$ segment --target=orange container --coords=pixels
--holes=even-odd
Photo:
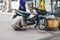
[[[59,20],[54,19],[50,19],[46,21],[48,21],[48,27],[51,28],[58,28],[59,24]]]

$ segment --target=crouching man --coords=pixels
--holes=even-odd
[[[13,18],[13,22],[12,25],[14,29],[19,30],[24,28],[21,27],[26,26],[27,26],[25,19],[25,17],[23,16],[17,16],[14,20]],[[32,2],[28,2],[28,6],[29,12],[28,10],[26,11],[31,13],[29,17],[30,18],[34,17],[36,15],[36,11],[33,9],[32,8]]]
[[[12,27],[16,30],[18,30],[22,29],[23,26],[26,26],[26,22],[24,21],[24,17],[22,16],[18,16],[14,19],[13,19],[12,23]]]

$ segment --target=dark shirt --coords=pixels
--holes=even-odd
[[[25,1],[27,0],[20,0],[20,4],[19,9],[26,10],[25,4],[27,3]],[[24,9],[21,8],[22,6],[23,8]]]
[[[20,0],[20,6],[25,6],[25,0]]]

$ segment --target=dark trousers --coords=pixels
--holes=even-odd
[[[22,9],[23,8],[19,7],[19,10],[24,11],[26,11],[26,8]]]

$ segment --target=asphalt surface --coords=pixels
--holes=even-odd
[[[58,34],[54,34],[48,37],[46,37],[38,40],[60,40],[60,33],[56,33]]]
[[[60,36],[57,36],[50,39],[51,40],[60,40]]]
[[[50,37],[56,32],[50,32],[39,30],[38,28],[34,29],[31,25],[30,29],[28,26],[27,30],[21,31],[16,31],[12,28],[11,23],[13,14],[0,14],[0,40],[38,40],[43,39],[49,37]]]

